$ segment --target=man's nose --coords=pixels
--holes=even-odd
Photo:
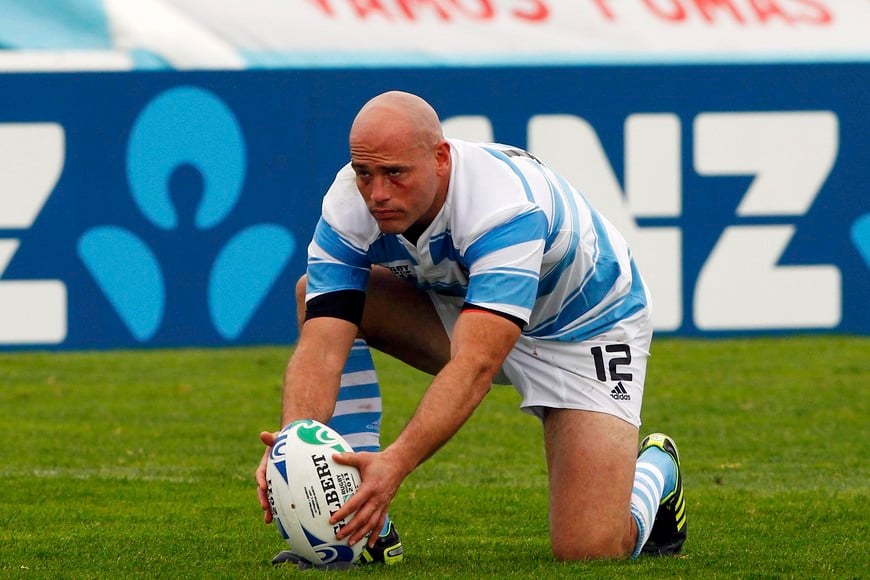
[[[372,181],[371,186],[371,198],[373,202],[380,203],[389,200],[390,196],[386,181],[382,176],[375,176]]]

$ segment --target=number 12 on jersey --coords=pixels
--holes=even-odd
[[[628,365],[631,361],[630,347],[626,344],[617,343],[606,345],[602,351],[602,346],[596,346],[591,348],[591,353],[593,357],[596,370],[597,380],[604,382],[608,380],[608,370],[609,372],[609,381],[631,381],[634,376],[630,373],[619,372],[618,367],[622,365]],[[605,368],[605,357],[609,358]]]

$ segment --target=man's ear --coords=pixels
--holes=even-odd
[[[450,150],[450,146],[449,142],[445,140],[441,140],[435,147],[435,153],[438,175],[442,176],[449,174],[451,161]]]

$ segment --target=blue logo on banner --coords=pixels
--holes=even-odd
[[[851,230],[851,238],[854,244],[867,265],[870,269],[870,214],[864,214],[853,223]]]
[[[139,211],[151,225],[162,230],[170,231],[179,229],[179,212],[170,195],[174,183],[201,180],[202,195],[194,215],[194,227],[202,232],[220,225],[239,202],[246,174],[246,152],[243,134],[232,111],[212,93],[196,87],[180,87],[166,91],[151,101],[138,117],[132,129],[127,149],[127,180],[132,198]],[[131,334],[140,342],[147,342],[160,328],[166,312],[167,280],[155,251],[134,232],[117,225],[91,227],[78,241],[78,255]],[[206,292],[210,322],[224,339],[232,340],[238,338],[286,266],[296,248],[295,236],[281,225],[263,223],[248,227],[237,233],[220,249],[208,275]]]

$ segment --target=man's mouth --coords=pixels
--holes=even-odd
[[[400,212],[395,210],[385,209],[376,209],[372,211],[373,216],[378,220],[390,219],[398,216]]]

